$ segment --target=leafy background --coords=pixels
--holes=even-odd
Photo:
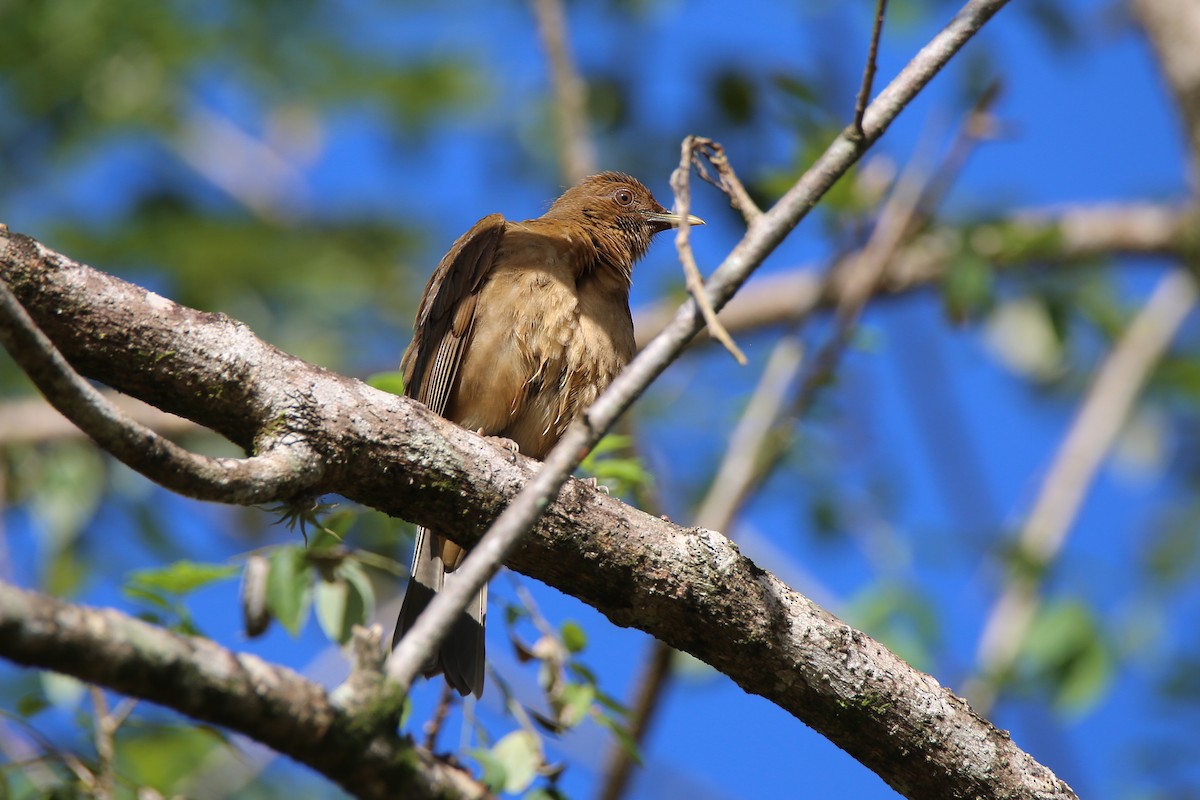
[[[530,7],[514,2],[9,0],[0,6],[0,221],[65,253],[194,306],[243,319],[262,337],[313,362],[362,378],[395,368],[427,273],[457,234],[492,210],[517,219],[537,215],[561,189],[550,78]],[[957,690],[973,675],[978,634],[1011,565],[1012,541],[1095,367],[1166,265],[1128,256],[1061,268],[1032,262],[999,274],[982,260],[955,264],[943,285],[873,302],[848,354],[807,415],[784,430],[785,455],[728,531],[754,559]],[[1063,555],[1040,576],[1045,603],[990,716],[1084,796],[1115,799],[1200,796],[1197,708],[1197,409],[1200,366],[1196,326],[1187,325],[1159,369],[1088,498]],[[170,495],[71,437],[0,441],[0,577],[90,604],[119,606],[292,666],[332,686],[345,672],[331,640],[371,607],[390,626],[412,529],[376,513],[338,505],[302,536],[269,511],[199,504]],[[1037,0],[1006,8],[763,268],[765,274],[820,267],[864,238],[893,177],[911,161],[936,166],[958,122],[988,84],[999,80],[995,136],[979,144],[936,212],[938,224],[965,226],[1022,208],[1186,199],[1185,161],[1172,108],[1145,43],[1119,6]],[[682,136],[695,132],[721,141],[757,198],[770,203],[849,120],[870,27],[870,4],[751,2],[576,0],[565,6],[601,166],[640,175],[664,201]],[[650,642],[540,584],[507,574],[493,588],[490,652],[497,672],[483,703],[452,711],[439,739],[508,790],[595,794]],[[695,662],[678,659],[633,797],[894,796],[877,778],[784,713]],[[743,368],[714,348],[700,348],[672,368],[638,404],[626,439],[593,465],[625,498],[690,521],[774,343],[787,333],[767,327],[738,337],[751,362]],[[142,705],[117,736],[122,788],[254,798],[339,795],[317,778],[238,739]],[[0,666],[0,788],[32,797],[42,769],[72,797],[69,755],[94,763],[88,693],[68,679]],[[949,2],[897,0],[890,3],[878,74],[887,81],[954,11]],[[710,270],[741,235],[740,220],[715,190],[697,188],[692,207],[711,223],[692,238],[702,267]],[[680,296],[681,277],[669,244],[660,242],[636,272],[635,307]],[[262,558],[273,627],[251,640],[243,628],[238,576]],[[416,690],[407,724],[417,733],[440,699],[436,681]],[[32,392],[9,359],[0,355],[0,390],[10,403]],[[813,350],[830,335],[829,320],[817,319],[801,333]],[[228,445],[191,431],[186,442],[208,452],[230,452]]]

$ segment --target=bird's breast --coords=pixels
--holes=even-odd
[[[589,406],[633,356],[634,340],[626,287],[589,280],[579,283],[568,259],[544,252],[533,267],[496,268],[481,289],[476,307],[474,325],[447,416],[467,428],[513,439],[525,455],[541,458],[553,447],[572,420]],[[497,263],[504,264],[503,251]]]

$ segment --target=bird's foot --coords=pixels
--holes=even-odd
[[[520,452],[518,444],[513,440],[506,437],[490,435],[486,434],[482,428],[475,432],[483,436],[493,444],[509,452],[510,461],[516,462],[516,455]]]
[[[610,495],[610,491],[609,487],[599,482],[598,478],[594,476],[591,476],[586,478],[581,479],[581,482],[590,487],[607,495]]]

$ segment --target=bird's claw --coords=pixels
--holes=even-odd
[[[593,489],[597,490],[607,495],[611,494],[608,486],[600,483],[597,477],[591,476],[592,477],[583,478],[581,482]]]
[[[520,452],[519,445],[513,440],[506,437],[485,434],[482,428],[476,432],[483,436],[493,444],[509,452],[510,462],[516,463],[516,455]]]

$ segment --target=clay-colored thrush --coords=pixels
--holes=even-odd
[[[544,458],[576,416],[585,410],[631,359],[636,346],[628,299],[633,265],[645,253],[654,234],[678,225],[683,219],[662,207],[643,184],[628,175],[607,172],[589,177],[564,193],[541,218],[511,223],[497,213],[483,218],[454,243],[430,278],[418,308],[413,339],[402,360],[406,394],[469,430],[512,440],[527,457]],[[422,668],[426,676],[444,673],[446,681],[462,695],[483,693],[486,586],[476,602],[458,619],[441,648]],[[463,561],[465,550],[436,532],[419,527],[408,586],[393,639],[394,646]],[[702,220],[689,215],[687,224],[702,225]]]

